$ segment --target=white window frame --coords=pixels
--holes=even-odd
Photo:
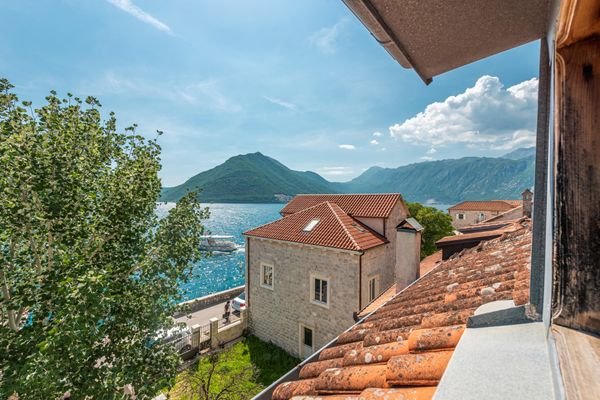
[[[312,331],[312,354],[314,354],[315,350],[315,330],[313,326],[300,322],[299,323],[299,335],[298,339],[299,351],[299,356],[304,359],[304,328],[306,328]]]
[[[260,286],[267,289],[274,290],[275,274],[275,272],[273,264],[266,263],[262,262],[260,265]],[[271,285],[266,284],[264,283],[265,271],[265,267],[270,267],[271,269]]]
[[[316,274],[311,274],[310,277],[309,288],[310,286],[310,301],[311,303],[328,309],[330,305],[331,301],[331,279],[325,276]],[[315,299],[315,281],[315,280],[327,281],[327,302],[323,302]]]
[[[465,214],[463,213],[457,213],[456,216],[457,220],[464,220],[465,218]]]
[[[368,288],[367,292],[368,298],[368,303],[370,303],[373,301],[380,295],[379,290],[379,275],[375,275],[368,278]],[[371,299],[371,282],[374,282],[373,287],[374,291],[373,292],[373,296]]]

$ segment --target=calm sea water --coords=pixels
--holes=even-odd
[[[281,217],[279,213],[284,204],[215,204],[207,204],[211,214],[210,219],[204,221],[208,234],[233,236],[232,240],[241,248],[237,251],[232,253],[216,253],[208,257],[204,257],[194,268],[194,278],[188,283],[181,286],[185,300],[203,296],[238,286],[243,285],[245,281],[245,257],[243,232],[249,229],[275,220]],[[168,203],[158,205],[157,214],[163,215],[176,204]],[[430,205],[446,212],[449,205],[433,204]]]
[[[237,251],[232,253],[215,253],[208,257],[204,257],[194,268],[194,278],[188,283],[181,286],[185,300],[203,296],[245,284],[245,265],[244,240],[242,233],[247,230],[280,218],[279,212],[284,204],[207,204],[211,214],[210,219],[204,221],[208,234],[217,235],[228,235],[233,236],[232,240],[241,248]],[[159,215],[173,207],[175,203],[168,203],[157,206]]]

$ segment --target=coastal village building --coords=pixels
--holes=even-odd
[[[343,0],[377,40],[402,66],[414,69],[427,85],[437,75],[534,40],[539,40],[540,50],[535,179],[536,192],[530,218],[521,218],[513,229],[434,264],[429,272],[334,339],[255,398],[284,400],[301,395],[303,400],[344,398],[421,400],[480,399],[597,399],[600,392],[600,285],[599,253],[600,243],[600,99],[600,0],[539,0],[521,1],[463,0],[454,2]]]
[[[478,201],[464,201],[449,208],[448,212],[452,219],[452,223],[455,228],[459,230],[463,227],[488,221],[514,220],[524,216],[531,217],[532,208],[533,194],[528,188],[522,194],[522,200],[500,200]]]
[[[366,195],[298,195],[281,210],[281,219],[245,232],[247,268],[246,289],[251,331],[261,339],[275,343],[293,355],[306,358],[353,324],[358,313],[391,287],[401,290],[415,280],[419,273],[420,225],[408,217],[408,210],[399,194],[370,194]]]
[[[491,200],[487,201],[464,201],[453,206],[448,209],[448,213],[452,218],[452,223],[455,228],[476,224],[521,206],[520,201],[510,200]]]

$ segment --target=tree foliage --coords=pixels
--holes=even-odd
[[[415,218],[424,228],[422,235],[421,254],[422,259],[438,250],[434,242],[446,236],[453,235],[452,219],[449,215],[433,207],[428,207],[416,202],[412,203],[408,202],[407,204],[411,216]]]
[[[182,397],[192,400],[246,400],[250,399],[254,396],[245,389],[249,381],[254,381],[258,372],[256,368],[253,364],[243,364],[232,360],[231,353],[226,351],[221,353],[213,353],[200,359],[196,369],[191,368],[182,373],[179,390]]]
[[[0,288],[0,399],[16,394],[22,399],[56,399],[68,392],[74,398],[119,398],[134,390],[138,398],[151,397],[175,376],[178,359],[173,348],[155,343],[156,332],[171,326],[171,316],[180,297],[178,283],[191,278],[191,264],[199,259],[199,236],[203,233],[202,220],[209,212],[201,208],[194,193],[185,197],[160,221],[154,213],[161,185],[157,174],[160,168],[160,148],[156,140],[146,140],[135,132],[135,126],[118,133],[116,117],[111,113],[108,119],[102,120],[99,101],[91,97],[83,101],[70,95],[64,100],[51,91],[43,108],[34,110],[29,102],[20,103],[7,80],[0,81]]]

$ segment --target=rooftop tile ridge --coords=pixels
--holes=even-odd
[[[380,193],[320,193],[322,194],[314,193],[299,193],[294,196],[294,198],[300,196],[341,196],[345,197],[354,196],[375,196],[390,195],[401,196],[401,193],[397,192],[384,192]]]
[[[315,205],[302,209],[294,213],[283,216],[282,217],[278,219],[258,226],[245,231],[243,234],[262,228],[281,221],[306,212],[317,207],[322,206],[326,203],[328,202],[324,201]]]
[[[342,213],[350,218],[354,221],[357,221],[353,218],[343,210],[340,206],[335,203],[327,201],[325,202],[332,212],[337,220],[344,230],[346,234],[350,239],[354,246],[356,250],[362,250],[362,249],[358,244],[343,222],[338,214],[338,212],[339,211],[335,210],[335,206]]]

